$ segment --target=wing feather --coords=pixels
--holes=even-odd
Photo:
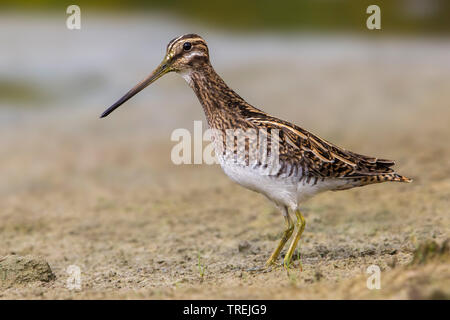
[[[394,171],[389,167],[395,165],[394,161],[362,155],[341,148],[291,123],[264,114],[260,116],[255,116],[245,119],[259,127],[263,127],[267,129],[276,129],[280,130],[280,154],[285,158],[294,159],[297,163],[306,164],[312,172],[322,177],[349,178],[353,178],[371,175],[378,175],[382,173],[390,173]]]

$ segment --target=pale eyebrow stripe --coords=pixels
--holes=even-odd
[[[194,56],[202,56],[206,57],[206,56],[203,52],[199,52],[193,51],[195,52],[192,52],[188,55],[184,56],[187,58],[190,58]]]
[[[182,35],[178,37],[171,41],[173,42],[169,43],[169,45],[167,49],[169,52],[172,48],[173,44],[179,40],[179,39],[183,37],[183,35]]]
[[[202,38],[198,37],[191,37],[183,39],[184,41],[188,41],[195,45],[201,44],[205,46],[205,42]],[[185,36],[179,36],[179,37],[173,40],[169,43],[168,48],[167,50],[169,51],[173,49],[174,44],[184,37]]]

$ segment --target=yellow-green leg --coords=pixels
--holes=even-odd
[[[266,265],[267,266],[274,265],[281,251],[291,236],[293,232],[294,228],[294,226],[293,222],[288,213],[287,209],[285,209],[285,216],[286,228],[283,233],[282,237],[277,247],[273,252],[269,259],[267,260]]]
[[[285,256],[284,261],[284,267],[287,268],[289,267],[291,260],[293,254],[300,238],[304,230],[306,223],[306,222],[303,216],[299,210],[296,210],[295,213],[297,218],[296,227],[297,225],[297,230],[293,239]],[[300,269],[301,267],[301,261],[300,263]]]

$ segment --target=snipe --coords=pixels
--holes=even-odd
[[[133,88],[103,113],[101,117],[105,117],[144,88],[165,74],[174,71],[182,75],[196,94],[203,107],[209,126],[225,136],[229,130],[239,129],[243,131],[253,130],[266,133],[267,144],[258,144],[258,140],[247,138],[243,150],[233,143],[232,152],[228,153],[224,151],[223,139],[216,138],[214,143],[217,156],[223,170],[232,180],[247,188],[263,194],[275,204],[284,216],[286,227],[279,243],[267,262],[267,266],[275,263],[281,251],[294,232],[294,225],[298,228],[284,258],[284,267],[289,266],[294,251],[305,227],[305,220],[299,209],[299,204],[318,193],[329,190],[343,190],[388,181],[411,182],[412,180],[396,173],[392,168],[394,161],[361,155],[344,149],[324,140],[302,128],[283,120],[274,117],[252,106],[226,85],[210,64],[208,47],[205,41],[197,34],[188,34],[176,38],[169,42],[164,60],[153,73]],[[254,162],[249,161],[248,153],[252,146],[269,148],[277,144],[277,165],[267,170],[268,164],[258,160]],[[243,161],[236,161],[236,156],[241,151],[247,152]],[[289,209],[296,214],[296,224],[290,218]],[[267,153],[274,153],[272,148]],[[269,134],[277,131],[277,135]]]

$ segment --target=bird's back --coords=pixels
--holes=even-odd
[[[280,165],[280,169],[275,175],[280,176],[288,176],[300,172],[303,178],[315,182],[327,180],[340,180],[344,183],[336,185],[336,191],[364,185],[388,181],[411,182],[412,180],[396,173],[393,169],[395,161],[362,155],[337,146],[292,123],[274,117],[246,103],[240,106],[239,113],[251,127],[255,126],[270,133],[276,129],[278,133],[278,138]]]

